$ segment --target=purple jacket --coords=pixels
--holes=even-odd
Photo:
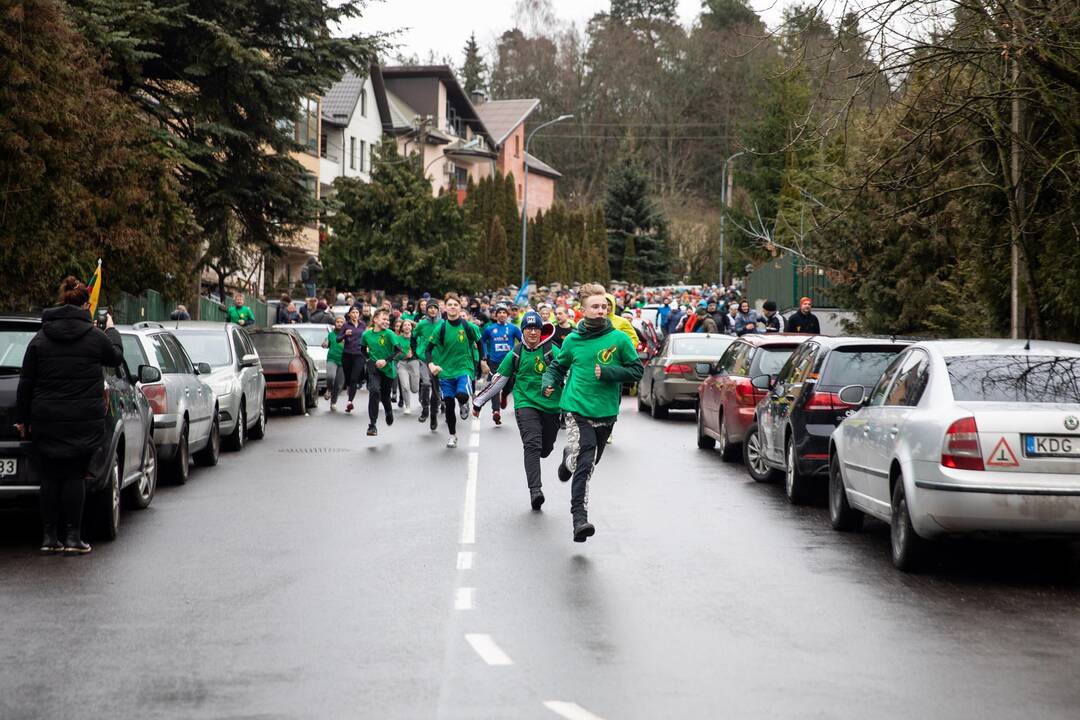
[[[343,354],[358,355],[362,354],[362,349],[361,338],[366,328],[365,323],[361,319],[357,325],[353,325],[347,318],[341,330],[337,331],[337,339],[344,343]],[[350,337],[345,334],[350,329],[354,331]]]

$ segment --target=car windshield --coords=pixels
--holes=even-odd
[[[673,338],[672,355],[719,357],[734,340],[735,338],[719,336],[717,337],[699,337]]]
[[[250,337],[259,355],[263,357],[288,356],[294,355],[294,351],[292,342],[286,333],[268,332],[262,333],[253,333]]]
[[[194,363],[206,362],[215,367],[223,367],[231,364],[231,354],[227,335],[225,331],[192,331],[176,330],[174,333]]]
[[[36,330],[29,330],[10,328],[1,328],[0,333],[0,372],[7,374],[20,372],[24,354],[29,343],[36,334]]]
[[[1032,402],[1066,404],[1080,404],[1080,357],[1033,355],[977,355],[949,357],[945,360],[954,397],[958,401]]]
[[[871,387],[876,384],[888,363],[905,347],[901,345],[873,348],[859,347],[843,347],[833,350],[828,359],[822,376],[819,380],[820,385],[861,385]]]
[[[766,375],[773,376],[777,375],[782,367],[794,350],[795,346],[761,346],[753,361],[755,366],[749,376]]]
[[[323,341],[326,340],[330,327],[326,326],[319,328],[299,328],[294,331],[300,335],[308,346],[313,347],[320,347]]]

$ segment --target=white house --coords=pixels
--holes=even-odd
[[[322,131],[320,157],[320,179],[323,197],[332,195],[331,185],[337,177],[356,177],[366,182],[370,181],[372,153],[382,136],[383,126],[376,100],[370,72],[365,78],[349,73],[333,85],[322,99]]]

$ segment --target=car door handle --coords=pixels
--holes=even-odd
[[[864,435],[869,435],[870,433],[870,429],[869,425],[864,425],[862,431]]]
[[[889,430],[888,435],[891,438],[898,436],[899,430],[898,426],[894,426]]]

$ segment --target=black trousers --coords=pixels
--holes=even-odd
[[[391,391],[396,379],[387,377],[375,366],[374,362],[368,362],[368,412],[370,424],[376,425],[380,402],[388,415],[392,413]]]
[[[571,473],[571,512],[574,518],[587,519],[589,485],[595,466],[599,462],[613,428],[614,421],[601,423],[576,414],[567,414],[565,424],[567,432],[567,445],[564,451],[564,464]]]
[[[362,383],[366,364],[366,359],[363,355],[345,353],[342,357],[342,365],[344,372],[347,389],[347,397],[349,402],[353,402],[357,390]]]
[[[441,404],[441,390],[437,378],[433,378],[430,372],[426,362],[421,361],[420,366],[420,387],[419,396],[422,412],[426,412],[432,415],[437,415]]]
[[[39,499],[43,525],[54,527],[59,531],[66,525],[71,530],[81,530],[85,495],[85,477],[90,457],[62,458],[46,457],[38,455],[33,460],[34,471],[40,483]]]
[[[457,405],[458,401],[463,406],[470,404],[470,398],[466,395],[461,396],[450,396],[443,398],[443,403],[446,423],[449,435],[456,435],[457,415]],[[436,391],[441,391],[437,382],[434,387]]]
[[[529,490],[540,490],[542,485],[540,460],[549,456],[554,447],[560,424],[560,414],[543,412],[534,408],[515,409],[515,416],[523,446],[524,465]]]

